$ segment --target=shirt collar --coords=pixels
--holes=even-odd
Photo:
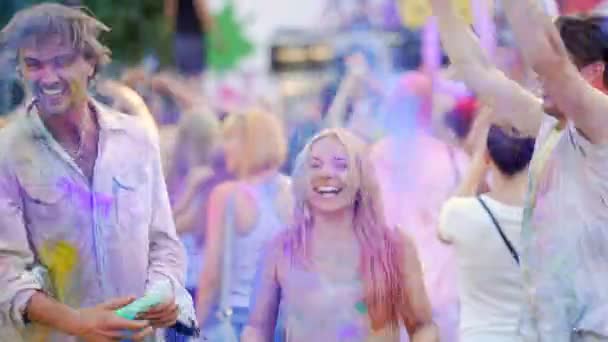
[[[96,117],[101,131],[127,131],[126,121],[114,110],[100,103],[93,98],[89,98],[88,102],[92,110],[96,113]],[[40,139],[46,139],[52,136],[51,135],[39,115],[35,99],[27,106],[26,115],[28,124],[32,131],[33,137]]]

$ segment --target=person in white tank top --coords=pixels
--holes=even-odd
[[[439,236],[442,241],[454,247],[457,259],[461,308],[460,342],[511,342],[522,341],[518,334],[518,320],[524,295],[523,290],[523,280],[519,265],[520,236],[524,201],[526,191],[528,166],[534,150],[534,138],[521,136],[513,129],[506,129],[492,125],[489,130],[486,144],[482,144],[476,153],[470,168],[458,191],[457,195],[446,202],[441,211],[439,226]],[[480,185],[490,173],[490,192],[476,196]]]

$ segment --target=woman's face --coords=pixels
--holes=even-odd
[[[223,148],[225,156],[226,169],[231,173],[236,174],[238,170],[239,158],[243,158],[242,153],[242,141],[237,133],[233,131],[224,135],[223,144]]]
[[[333,212],[341,210],[351,206],[354,202],[356,192],[359,188],[354,183],[349,176],[354,165],[350,165],[351,161],[344,145],[334,136],[328,136],[319,139],[312,144],[307,167],[308,168],[309,182],[307,189],[307,199],[310,205],[314,210],[324,212]]]

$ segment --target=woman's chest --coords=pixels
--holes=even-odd
[[[333,265],[316,266],[315,271],[293,268],[285,272],[282,290],[282,308],[286,326],[290,335],[298,340],[303,338],[330,341],[354,341],[365,340],[370,333],[370,327],[367,309],[364,299],[364,285],[355,269],[345,266],[334,273],[326,273]]]

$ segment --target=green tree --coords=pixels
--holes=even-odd
[[[171,34],[168,26],[163,16],[163,2],[159,0],[83,0],[79,2],[87,8],[100,20],[111,28],[111,32],[103,35],[102,41],[112,49],[113,59],[121,64],[138,63],[144,55],[151,52],[156,54],[161,58],[161,63],[166,64],[170,62],[171,55]],[[15,11],[45,1],[37,0],[0,0],[0,25],[4,26],[8,21]],[[67,1],[51,1],[61,3]]]
[[[88,8],[103,22],[110,27],[112,31],[105,35],[105,42],[112,48],[114,59],[123,63],[138,63],[146,53],[152,52],[158,55],[164,64],[170,62],[171,52],[171,33],[168,25],[163,16],[163,2],[158,0],[83,0],[84,5]]]
[[[245,33],[245,28],[242,22],[236,17],[236,13],[233,1],[228,1],[220,12],[215,17],[215,26],[210,35],[210,47],[208,51],[209,64],[211,69],[218,72],[222,72],[230,70],[237,66],[240,61],[251,54],[254,49],[253,45],[249,40]]]

